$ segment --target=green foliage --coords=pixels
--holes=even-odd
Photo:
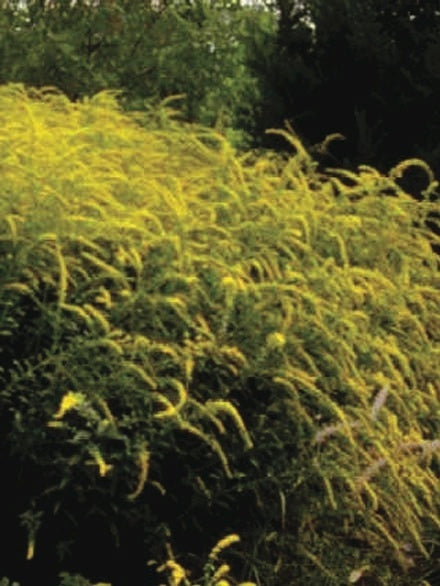
[[[220,3],[211,4],[203,1],[191,4],[171,3],[148,3],[137,0],[104,1],[96,3],[64,1],[49,3],[27,2],[27,9],[8,2],[0,17],[0,33],[2,40],[0,66],[2,82],[21,82],[35,86],[56,86],[73,99],[94,94],[102,89],[119,88],[123,90],[126,108],[144,109],[146,100],[155,102],[170,95],[183,94],[182,114],[188,119],[229,130],[235,141],[243,144],[247,138],[242,128],[253,131],[254,112],[259,100],[259,89],[256,77],[247,65],[248,53],[247,40],[251,26],[258,29],[262,11],[250,8],[228,8]]]
[[[228,533],[241,535],[244,546],[232,555],[233,574],[260,584],[339,584],[367,579],[372,583],[405,586],[421,582],[430,568],[440,522],[438,484],[439,462],[439,355],[440,327],[439,260],[430,247],[439,241],[424,226],[427,215],[439,206],[429,200],[437,185],[424,161],[407,160],[384,175],[364,165],[356,173],[337,169],[322,175],[295,134],[272,130],[294,149],[292,156],[238,154],[221,134],[203,127],[175,122],[166,103],[153,117],[122,113],[111,91],[74,103],[53,90],[25,90],[19,84],[0,87],[0,166],[2,189],[0,204],[0,287],[2,467],[6,494],[21,486],[18,511],[28,540],[26,557],[55,561],[42,552],[48,535],[72,568],[76,546],[87,539],[87,519],[123,549],[128,534],[141,531],[141,564],[164,556],[193,575],[206,577],[207,544]],[[422,202],[413,201],[394,181],[414,165],[426,174],[428,187]],[[77,562],[80,574],[93,575],[85,562]],[[166,549],[171,537],[176,556]],[[21,538],[6,545],[17,549]]]
[[[109,584],[105,584],[99,583],[101,584],[92,585],[88,580],[81,576],[76,574],[71,574],[64,572],[60,574],[60,579],[59,586],[112,586]]]

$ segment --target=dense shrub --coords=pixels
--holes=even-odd
[[[20,85],[0,87],[0,168],[2,191],[0,202],[0,377],[1,450],[5,572],[29,586],[36,583],[54,584],[60,570],[123,586],[160,582],[149,560],[175,559],[196,580],[213,543],[228,533],[240,534],[242,542],[229,557],[234,574],[263,585],[355,583],[413,585],[435,570],[435,550],[439,526],[439,378],[440,304],[438,258],[430,248],[436,238],[425,227],[426,215],[439,207],[428,200],[436,185],[426,164],[418,160],[403,162],[386,175],[364,165],[355,173],[337,170],[324,176],[293,134],[278,130],[294,151],[291,156],[238,154],[222,136],[198,126],[175,123],[166,104],[154,115],[122,114],[112,93],[104,92],[76,104],[52,90],[26,90]],[[416,203],[394,180],[413,165],[425,171],[429,187],[424,200]]]

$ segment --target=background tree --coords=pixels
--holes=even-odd
[[[276,4],[279,16],[277,42],[273,47],[266,74],[268,95],[276,97],[277,108],[265,108],[259,127],[278,126],[287,118],[310,145],[321,141],[328,133],[341,132],[347,140],[331,147],[334,157],[325,162],[347,164],[370,163],[384,170],[405,157],[422,156],[438,171],[440,167],[440,149],[439,140],[440,118],[436,104],[440,89],[440,3],[436,1],[416,2],[337,0],[328,1],[312,0],[301,3],[291,0],[279,0]]]
[[[217,126],[239,145],[286,147],[280,140],[263,138],[266,128],[282,126],[287,119],[309,146],[319,143],[330,133],[338,132],[346,137],[346,141],[334,142],[323,162],[327,165],[368,163],[385,170],[403,158],[419,156],[427,160],[438,174],[440,166],[440,116],[437,112],[436,98],[440,89],[440,1],[318,0],[277,0],[250,6],[238,2],[198,0],[194,2],[122,0],[102,0],[98,2],[59,0],[55,2],[29,0],[25,6],[16,0],[5,1],[0,16],[0,82],[20,81],[30,85],[55,85],[72,98],[93,94],[102,89],[115,88],[122,90],[124,107],[144,110],[147,104],[174,94],[185,94],[178,105],[184,119]]]
[[[247,40],[251,31],[258,29],[260,20],[267,29],[267,22],[275,22],[274,16],[261,9],[220,2],[144,2],[137,0],[125,0],[93,2],[61,0],[50,2],[30,0],[25,7],[17,1],[4,2],[0,18],[0,33],[2,40],[0,55],[0,82],[21,82],[34,86],[54,85],[74,99],[109,88],[122,90],[124,106],[129,109],[144,109],[146,101],[156,101],[174,94],[184,94],[180,103],[181,115],[188,120],[229,129],[230,138],[242,143],[246,135],[238,129],[246,129],[248,133],[254,132],[255,110],[258,106],[260,92],[258,78],[248,66]]]

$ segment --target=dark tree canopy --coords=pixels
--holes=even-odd
[[[313,0],[301,3],[285,0],[277,2],[279,13],[279,23],[276,47],[268,74],[267,95],[275,99],[277,107],[264,110],[270,120],[263,120],[261,126],[279,125],[286,118],[309,143],[320,142],[328,133],[339,132],[346,136],[346,142],[339,145],[340,152],[335,154],[338,163],[371,163],[385,169],[405,157],[420,156],[439,169],[440,161],[438,98],[440,91],[440,2],[361,0]]]

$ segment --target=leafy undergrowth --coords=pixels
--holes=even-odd
[[[223,586],[249,580],[259,585],[428,584],[438,570],[440,514],[438,485],[440,441],[440,261],[431,249],[439,240],[424,226],[428,213],[438,211],[439,205],[430,201],[437,185],[423,161],[405,161],[385,176],[364,165],[357,174],[337,169],[321,174],[294,134],[278,130],[295,151],[286,159],[272,154],[237,154],[223,137],[206,129],[175,122],[167,106],[148,117],[122,114],[111,91],[74,104],[54,90],[27,90],[17,84],[0,87],[0,252],[0,406],[4,534],[10,536],[4,550],[5,573],[30,586],[36,583],[54,584],[60,570],[123,586],[160,583],[168,571],[169,585]],[[227,534],[240,534],[241,542],[228,553],[232,577],[203,570],[211,545]],[[394,181],[413,165],[426,170],[428,187],[424,201],[414,201]]]

